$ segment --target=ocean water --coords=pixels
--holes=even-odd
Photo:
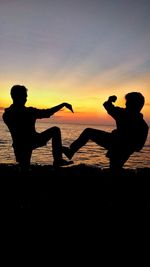
[[[82,163],[103,168],[109,168],[109,159],[105,155],[107,151],[90,141],[76,153],[73,158],[74,164],[80,164]],[[62,139],[63,145],[68,146],[76,139],[85,128],[89,127],[103,130],[111,132],[114,127],[110,126],[104,126],[90,125],[68,124],[55,124],[56,126],[60,127],[62,135]],[[0,121],[0,163],[15,163],[15,159],[13,151],[11,144],[12,143],[10,133],[5,125],[1,119]],[[139,168],[150,167],[150,130],[149,132],[148,138],[145,145],[143,149],[139,152],[134,153],[129,159],[124,166],[126,168]],[[33,151],[32,157],[31,159],[31,163],[36,164],[52,164],[53,161],[51,149],[51,139],[46,146],[37,149]],[[36,124],[36,128],[38,132],[41,132],[55,125],[51,123],[40,120]]]

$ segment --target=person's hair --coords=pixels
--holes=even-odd
[[[13,100],[21,96],[26,94],[27,92],[27,88],[25,86],[21,85],[14,85],[11,89],[10,93]]]
[[[128,106],[129,108],[135,111],[138,111],[139,112],[142,108],[144,105],[145,100],[143,95],[141,93],[137,92],[132,92],[125,95],[126,102],[127,100]]]

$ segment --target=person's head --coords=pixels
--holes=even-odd
[[[126,107],[129,111],[134,112],[140,112],[140,111],[144,105],[145,100],[142,94],[138,92],[132,92],[130,93],[129,93],[125,95],[126,103]]]
[[[27,100],[27,90],[25,86],[21,85],[15,85],[11,88],[11,92],[10,93],[13,100],[13,103],[19,105],[25,105],[25,104]]]

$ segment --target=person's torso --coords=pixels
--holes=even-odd
[[[34,109],[32,108],[23,107],[19,109],[12,106],[10,108],[6,109],[4,114],[3,116],[4,120],[8,127],[11,133],[14,145],[15,144],[26,144],[31,143],[33,139],[36,135],[35,127],[36,117],[34,111]]]
[[[140,113],[134,114],[136,113],[130,113],[125,109],[120,109],[120,112],[116,118],[115,117],[117,128],[113,133],[116,138],[118,138],[118,142],[120,142],[121,146],[125,147],[131,149],[129,148],[140,150],[144,144],[146,140],[148,132],[148,127],[146,123],[143,118],[143,115]]]

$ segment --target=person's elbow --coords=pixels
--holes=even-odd
[[[104,107],[107,111],[108,105],[108,101],[105,101],[103,104]]]

